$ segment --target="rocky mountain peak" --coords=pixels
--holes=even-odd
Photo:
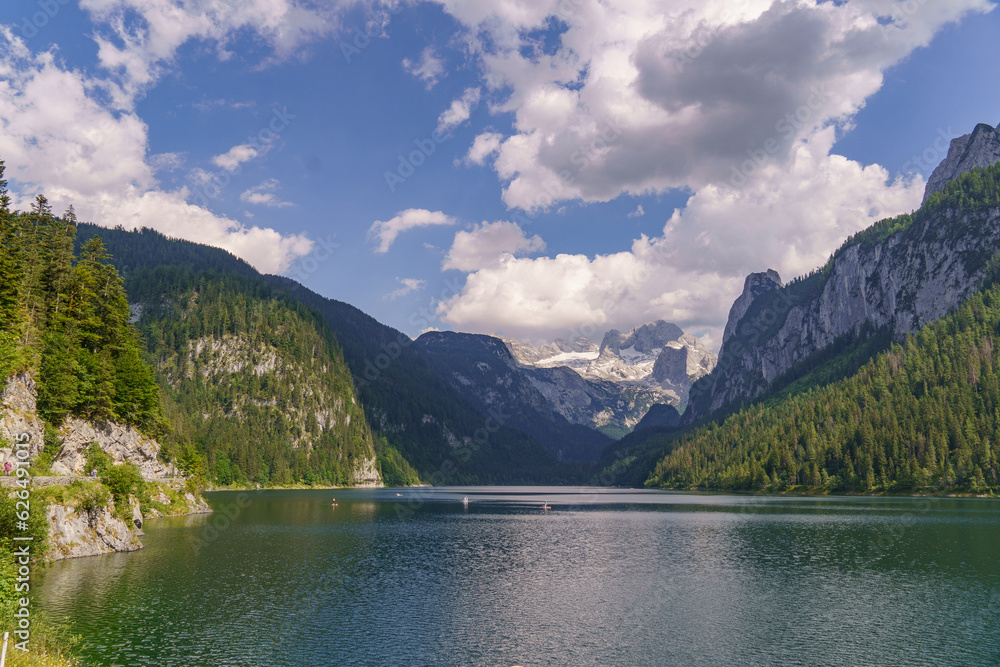
[[[679,339],[685,333],[677,325],[661,320],[652,322],[643,324],[635,327],[625,334],[613,329],[606,333],[600,348],[600,354],[609,349],[616,353],[623,349],[634,348],[637,353],[652,354],[662,348],[669,342]]]
[[[945,184],[974,168],[991,166],[1000,160],[1000,124],[996,128],[981,122],[972,132],[952,140],[946,157],[932,173],[925,188],[924,202],[933,193],[943,189]]]
[[[723,346],[734,332],[737,325],[747,311],[754,300],[761,294],[769,290],[782,287],[783,285],[779,273],[771,268],[764,272],[751,273],[746,277],[743,292],[732,305],[724,332],[723,341]]]

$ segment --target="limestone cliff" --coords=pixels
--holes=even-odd
[[[105,505],[89,509],[53,503],[48,506],[47,517],[49,525],[50,558],[56,560],[119,552],[127,552],[139,550],[143,546],[139,540],[140,530],[133,522],[127,522],[116,514],[114,502],[110,501]]]
[[[28,450],[31,457],[35,456],[42,450],[44,442],[44,425],[36,411],[37,386],[31,375],[27,373],[19,373],[8,378],[0,395],[0,469],[8,462],[14,465],[15,459],[12,444],[23,438],[24,433],[28,435]]]
[[[775,274],[773,287],[748,298],[744,314],[734,307],[717,368],[692,389],[691,411],[684,417],[687,423],[725,406],[751,399],[765,391],[774,379],[791,370],[794,365],[831,346],[836,340],[882,330],[899,339],[949,312],[978,289],[988,262],[1000,248],[1000,208],[937,204],[926,207],[912,216],[882,223],[845,244],[822,270],[805,279],[780,287]]]
[[[951,140],[948,155],[931,174],[925,187],[924,202],[933,193],[942,189],[946,183],[976,167],[988,167],[1000,160],[1000,126],[994,128],[989,125],[981,123],[971,133]]]
[[[598,428],[617,438],[631,430],[654,404],[670,404],[683,409],[693,382],[710,372],[716,363],[716,356],[696,338],[669,322],[659,320],[637,326],[624,333],[614,329],[607,331],[600,345],[582,337],[571,343],[560,339],[537,348],[527,343],[509,338],[502,339],[524,373],[559,413],[572,423]]]

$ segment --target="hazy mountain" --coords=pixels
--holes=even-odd
[[[513,356],[502,340],[491,336],[449,332],[428,332],[419,337],[415,343],[426,353],[437,372],[465,396],[475,401],[480,409],[490,417],[494,426],[507,425],[532,437],[559,460],[575,462],[594,461],[611,441],[608,437],[592,429],[568,421],[538,389],[517,364]]]
[[[599,345],[588,339],[572,341],[558,340],[540,347],[510,338],[502,339],[533,384],[568,421],[593,427],[619,437],[633,428],[654,404],[668,404],[683,410],[692,383],[715,367],[716,356],[695,338],[675,325],[661,320],[640,325],[624,333],[616,330],[607,331]]]

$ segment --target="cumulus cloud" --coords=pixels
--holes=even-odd
[[[545,250],[545,242],[537,234],[529,238],[516,223],[503,221],[484,222],[468,231],[459,231],[456,235],[441,267],[445,270],[454,269],[462,271],[473,271],[497,265],[506,257],[528,254]]]
[[[187,202],[190,192],[186,189],[163,191],[158,187],[153,170],[179,167],[183,156],[171,154],[147,157],[148,134],[146,125],[132,110],[115,107],[115,99],[107,101],[108,81],[77,70],[65,70],[51,52],[34,53],[7,28],[0,28],[0,119],[5,130],[0,134],[0,155],[5,161],[16,206],[26,207],[35,193],[44,192],[58,212],[72,203],[79,218],[101,224],[152,228],[172,236],[222,247],[250,261],[261,271],[280,272],[298,255],[308,253],[313,243],[301,235],[282,235],[272,229],[250,227]]]
[[[405,278],[396,280],[403,286],[387,294],[387,299],[394,300],[416,291],[421,290],[426,285],[426,281],[421,279]]]
[[[414,61],[408,58],[404,58],[402,62],[404,70],[413,76],[423,81],[427,90],[432,89],[437,83],[439,79],[445,72],[444,63],[436,54],[433,47],[427,47],[422,52],[419,61]]]
[[[471,164],[493,164],[509,208],[531,211],[558,207],[563,201],[604,202],[625,194],[640,196],[684,187],[693,193],[684,209],[675,211],[659,236],[635,238],[630,250],[620,253],[529,258],[505,257],[499,263],[471,271],[461,292],[437,306],[441,320],[458,328],[549,338],[591,326],[621,328],[663,317],[689,329],[719,331],[747,273],[774,267],[787,279],[814,269],[849,235],[879,219],[918,207],[923,180],[896,180],[879,165],[863,165],[832,153],[836,132],[850,131],[855,114],[882,85],[884,72],[930,40],[946,24],[993,7],[987,0],[958,0],[952,3],[916,3],[893,0],[854,0],[845,3],[700,0],[678,0],[668,3],[619,0],[538,1],[500,0],[488,5],[470,0],[441,0],[446,10],[468,29],[467,38],[482,66],[493,113],[512,114],[514,132],[508,136],[477,135],[464,160]],[[555,47],[537,35],[555,29],[561,31]]]
[[[455,223],[455,219],[439,211],[431,211],[424,209],[408,209],[400,212],[388,221],[375,221],[371,226],[368,232],[368,238],[376,242],[375,253],[383,254],[387,252],[400,233],[415,228],[428,226],[451,225]]]
[[[130,106],[137,95],[154,83],[171,64],[178,49],[190,40],[202,40],[215,45],[221,59],[229,58],[228,44],[240,33],[253,33],[273,51],[272,59],[285,59],[297,52],[301,47],[333,32],[337,28],[339,12],[352,2],[317,3],[306,0],[249,0],[237,3],[214,0],[179,3],[174,0],[80,0],[80,7],[88,12],[98,25],[95,36],[100,64],[118,81],[117,102],[123,106]]]
[[[261,205],[269,207],[288,207],[294,205],[289,202],[281,201],[274,192],[277,188],[279,184],[277,179],[272,178],[266,180],[260,184],[243,192],[240,197],[241,201],[257,205]]]
[[[853,115],[881,85],[884,71],[930,40],[944,24],[992,6],[987,0],[958,0],[948,3],[923,3],[913,12],[912,3],[878,0],[837,3],[752,1],[742,2],[679,0],[669,3],[581,0],[568,4],[550,0],[525,5],[521,0],[501,0],[488,6],[472,0],[442,0],[446,9],[468,28],[468,39],[480,58],[488,87],[499,94],[492,111],[514,114],[516,132],[501,143],[493,165],[503,185],[506,205],[527,210],[546,208],[562,200],[607,201],[625,193],[638,195],[683,187],[695,189],[730,182],[744,161],[763,152],[764,160],[787,163],[796,142],[831,124],[847,129]],[[564,27],[556,49],[543,47],[537,32],[552,29],[554,17]]]
[[[504,136],[495,132],[486,132],[481,134],[477,135],[465,158],[466,163],[470,164],[483,165],[488,158],[496,154],[499,150]]]
[[[469,120],[472,111],[479,103],[481,96],[481,89],[471,87],[466,89],[460,97],[452,101],[451,105],[439,117],[436,130],[437,134],[444,134]]]
[[[827,128],[793,151],[790,166],[768,165],[741,189],[725,185],[704,187],[668,220],[660,236],[635,238],[629,251],[603,255],[561,255],[531,259],[506,256],[499,263],[470,272],[460,293],[438,305],[440,319],[460,329],[486,333],[499,330],[524,337],[549,339],[570,334],[590,335],[613,327],[622,329],[662,317],[689,330],[709,330],[718,341],[732,302],[739,294],[746,273],[775,267],[786,281],[820,266],[846,237],[886,216],[918,207],[922,197],[923,179],[887,181],[889,174],[880,166],[866,166],[828,153],[834,132]],[[802,185],[793,191],[784,190],[790,168]]]
[[[231,172],[236,170],[244,163],[260,155],[260,151],[255,147],[249,144],[243,144],[234,146],[225,153],[212,157],[211,162],[221,168]]]
[[[631,219],[641,217],[645,215],[645,212],[643,207],[640,203],[635,210],[629,213],[628,213],[626,217]]]

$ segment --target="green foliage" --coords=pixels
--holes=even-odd
[[[69,220],[54,218],[44,195],[37,196],[30,214],[13,214],[0,209],[0,381],[14,371],[32,369],[38,382],[38,410],[45,420],[57,426],[69,414],[96,421],[113,420],[133,425],[151,437],[160,434],[166,426],[159,406],[157,386],[151,368],[143,361],[143,345],[129,321],[130,312],[122,280],[99,238],[88,239],[78,257],[73,254],[76,229],[71,211]]]
[[[195,288],[195,276],[212,275],[242,279],[265,295],[279,295],[298,304],[299,311],[321,315],[318,325],[328,336],[332,332],[353,379],[357,400],[368,423],[429,481],[433,475],[436,483],[496,483],[581,481],[583,468],[557,464],[534,439],[506,425],[489,433],[488,441],[476,442],[474,448],[453,448],[445,433],[469,437],[487,424],[487,417],[467,398],[438,376],[419,349],[403,333],[380,323],[353,306],[317,295],[291,280],[277,276],[261,276],[251,266],[223,250],[165,237],[149,228],[136,232],[79,224],[78,244],[99,234],[122,268],[130,301],[147,305],[164,304],[165,286],[185,284],[185,289]],[[204,456],[205,477],[213,477],[216,464],[210,450],[227,449],[214,447],[196,434],[209,431],[195,412],[189,411],[192,402],[161,381],[166,416],[176,431],[160,441],[171,459],[177,462],[186,443],[192,443]],[[205,325],[204,319],[195,316],[185,321],[185,326],[160,328],[145,315],[139,323],[145,337],[158,349],[175,350]],[[230,459],[245,471],[249,482],[272,480],[276,471],[264,456],[256,474],[241,463],[239,454]],[[285,464],[294,476],[295,461],[287,458]],[[226,320],[232,327],[233,309],[229,309]],[[225,439],[244,437],[232,432]],[[153,319],[161,319],[154,306]]]
[[[101,484],[95,483],[86,483],[76,482],[79,486],[74,498],[76,510],[85,513],[93,520],[103,509],[107,507],[112,497],[108,488]]]
[[[85,470],[86,474],[90,475],[92,470],[96,470],[99,475],[102,475],[113,462],[110,455],[103,451],[98,443],[94,442],[89,445],[85,455]]]
[[[17,529],[17,502],[20,498],[8,496],[9,488],[0,493],[0,635],[5,631],[13,631],[17,626],[17,618],[13,615],[19,607],[18,600],[23,597],[33,599],[34,593],[30,590],[18,590],[14,587],[25,582],[18,582],[18,567],[14,555],[14,536],[29,536],[33,538],[31,542],[31,567],[34,574],[33,581],[37,579],[48,544],[48,526],[46,520],[47,501],[44,496],[32,490],[29,501],[31,505],[27,531]],[[74,663],[62,660],[61,656],[71,654],[73,647],[79,639],[69,634],[63,627],[50,624],[31,602],[31,652],[27,654],[14,650],[12,644],[8,647],[7,665],[68,665]]]
[[[144,481],[138,468],[134,463],[124,462],[119,464],[106,466],[101,476],[101,482],[112,494],[119,512],[124,512],[128,504],[128,495],[138,496],[144,489]]]
[[[995,339],[1000,327],[1000,287],[993,285],[969,299],[962,307],[871,360],[853,377],[743,409],[722,422],[670,437],[664,444],[668,452],[657,465],[646,484],[664,487],[772,491],[794,488],[839,492],[960,491],[991,494],[1000,488],[1000,355]]]
[[[360,460],[374,457],[374,439],[357,399],[340,348],[319,315],[262,282],[237,275],[199,272],[175,267],[162,267],[132,275],[129,286],[148,300],[139,325],[159,370],[165,409],[175,429],[164,437],[169,455],[187,469],[224,486],[299,484],[351,485]]]
[[[377,461],[385,486],[390,487],[401,487],[417,485],[420,481],[418,473],[395,448],[387,444],[383,438],[379,438],[376,447]]]

